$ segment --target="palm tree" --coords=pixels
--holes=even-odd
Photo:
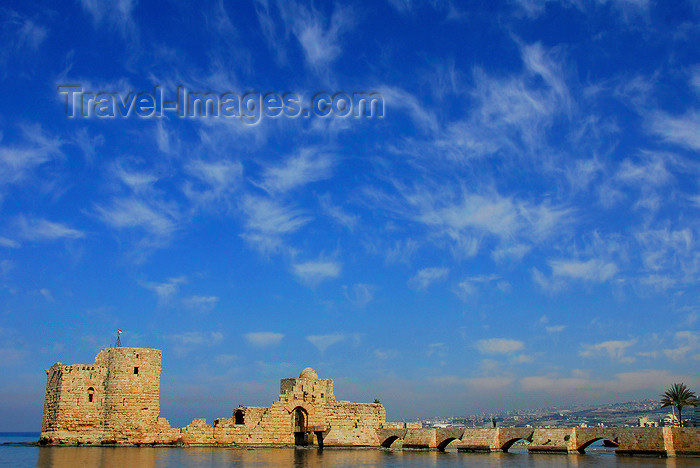
[[[682,410],[683,406],[697,406],[699,403],[698,399],[694,392],[690,391],[684,383],[674,383],[661,397],[662,408],[668,406],[674,406],[678,408],[678,418],[682,428]]]

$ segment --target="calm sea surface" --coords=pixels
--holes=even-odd
[[[103,467],[107,468],[222,467],[378,467],[438,467],[459,466],[490,467],[638,467],[700,467],[700,458],[667,458],[621,457],[606,449],[596,448],[584,455],[564,455],[548,454],[530,455],[526,452],[481,454],[425,451],[395,451],[383,449],[324,449],[262,448],[213,448],[113,447],[43,447],[20,445],[21,442],[37,441],[39,433],[0,433],[0,467],[35,467],[48,468]]]

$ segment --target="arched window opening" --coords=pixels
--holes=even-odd
[[[89,387],[88,390],[88,402],[93,402],[94,398],[94,395],[95,391],[93,387]]]
[[[234,412],[234,423],[237,425],[243,425],[244,423],[244,411],[239,409]]]

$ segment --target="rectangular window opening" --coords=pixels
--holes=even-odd
[[[134,372],[132,372],[136,375],[140,374],[139,373],[139,367],[134,367]]]

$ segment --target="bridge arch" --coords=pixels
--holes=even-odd
[[[516,443],[519,441],[532,442],[531,437],[529,438],[520,437],[516,437],[511,439],[510,439],[503,444],[500,448],[503,452],[508,452],[511,447]]]
[[[613,447],[619,447],[619,440],[616,436],[612,439],[606,437],[596,437],[591,439],[580,445],[577,449],[579,453],[583,454],[588,447],[594,443],[601,440],[605,443],[603,444]]]
[[[390,448],[398,439],[399,441],[399,437],[394,435],[395,436],[390,436],[384,440],[381,444],[381,447],[388,448]]]
[[[445,439],[438,443],[437,448],[440,451],[445,451],[448,445],[452,442],[460,439],[457,437],[449,437]]]

